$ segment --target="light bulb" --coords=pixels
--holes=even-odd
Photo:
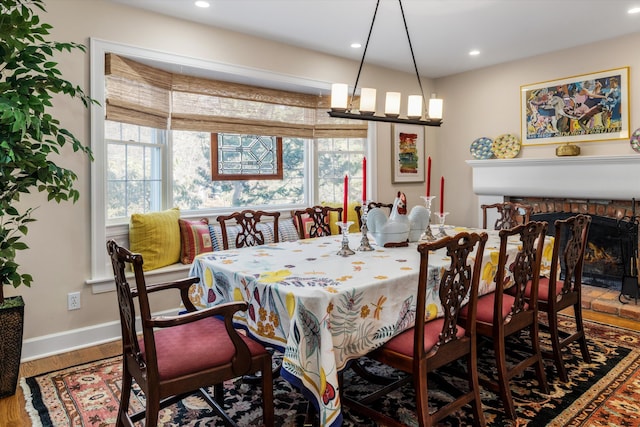
[[[343,112],[347,110],[348,88],[348,84],[338,83],[333,83],[331,91],[331,110]]]
[[[422,96],[418,95],[409,95],[408,100],[407,117],[411,119],[419,119],[422,117],[422,113],[423,101]]]
[[[385,113],[386,117],[399,117],[400,107],[401,93],[397,92],[386,92]]]
[[[443,100],[436,98],[436,94],[432,94],[432,96],[429,100],[429,107],[428,114],[429,118],[434,119],[442,119],[443,113]]]
[[[376,105],[376,89],[370,88],[362,88],[360,96],[360,106],[359,110],[361,114],[368,115],[372,115],[375,113]]]

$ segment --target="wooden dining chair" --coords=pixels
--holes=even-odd
[[[525,296],[527,287],[535,291],[538,287],[542,254],[547,223],[533,221],[508,229],[500,230],[500,248],[494,281],[496,291],[482,296],[478,299],[476,319],[476,331],[478,335],[492,340],[497,373],[497,378],[481,382],[501,395],[506,415],[512,419],[517,419],[509,382],[512,377],[522,374],[528,367],[534,367],[539,387],[545,394],[549,393],[539,339],[537,298],[533,297],[527,300]],[[520,345],[522,352],[527,356],[517,361],[507,361],[507,349],[512,349],[515,345],[509,339],[526,330],[529,330],[530,345]],[[472,321],[466,308],[461,313],[462,323],[468,327]],[[507,257],[508,245],[518,245],[518,251],[514,258]]]
[[[554,241],[550,274],[549,278],[539,278],[538,301],[539,311],[546,313],[547,323],[542,323],[542,327],[550,333],[553,352],[542,355],[553,360],[560,379],[564,382],[568,381],[567,371],[565,367],[562,352],[573,342],[579,342],[582,357],[585,363],[591,363],[582,317],[582,274],[585,251],[591,220],[591,216],[580,214],[562,220],[556,220],[554,224],[555,228]],[[561,324],[558,319],[558,313],[569,307],[572,307],[575,319],[575,332],[569,333],[560,329]],[[535,291],[532,285],[527,291],[526,296],[530,298]],[[560,248],[564,248],[561,257]]]
[[[418,424],[422,427],[438,425],[439,421],[468,404],[472,407],[476,425],[486,426],[481,403],[477,367],[475,318],[481,263],[474,263],[473,259],[482,259],[487,234],[461,232],[454,236],[449,236],[431,243],[423,243],[418,246],[420,264],[415,311],[415,326],[399,333],[380,347],[369,353],[367,357],[410,374],[360,400],[353,399],[344,391],[341,397],[345,405],[387,426],[404,426],[399,420],[375,410],[376,401],[390,391],[412,381],[415,390]],[[429,406],[427,375],[459,359],[466,359],[466,381],[469,386],[449,403],[431,414]],[[438,294],[445,316],[432,320],[427,319],[427,298],[428,288],[440,289]],[[429,267],[429,256],[444,257],[442,253],[433,252],[444,248],[450,261],[445,268],[440,279],[435,279]],[[468,296],[469,327],[463,328],[458,322],[458,315]]]
[[[223,304],[197,311],[188,296],[189,288],[200,280],[196,276],[172,282],[147,285],[143,271],[143,258],[110,240],[106,245],[113,267],[120,317],[123,348],[123,360],[122,389],[117,423],[118,427],[133,426],[135,422],[144,419],[146,427],[157,426],[159,410],[193,393],[199,393],[202,397],[228,425],[237,425],[223,410],[224,398],[223,382],[248,373],[262,372],[262,390],[263,422],[265,426],[274,426],[274,417],[271,354],[260,344],[235,330],[232,323],[234,313],[248,309],[247,302],[235,302]],[[153,316],[148,294],[167,290],[178,291],[187,313],[174,316]],[[128,414],[133,379],[145,395],[145,410],[132,414]],[[130,287],[126,272],[132,267],[136,285]],[[142,335],[138,335],[136,324],[136,306],[138,304]],[[212,387],[213,395],[208,392],[207,387]]]
[[[235,247],[238,248],[262,245],[268,242],[265,237],[264,233],[265,229],[259,227],[264,216],[272,219],[273,229],[273,242],[279,242],[279,229],[278,225],[280,212],[271,212],[251,210],[244,210],[239,212],[235,212],[229,215],[217,217],[217,221],[220,223],[224,250],[230,249],[229,240],[230,233],[228,227],[229,223],[235,223],[239,228],[235,234]]]
[[[522,224],[528,223],[533,210],[532,206],[524,204],[511,202],[502,202],[488,205],[484,204],[480,206],[483,212],[483,223],[482,228],[486,229],[491,210],[495,209],[498,216],[493,226],[493,229],[498,230],[507,229]]]
[[[390,211],[388,212],[390,213],[393,207],[393,204],[378,202],[369,202],[367,206],[369,211],[370,210],[374,208],[386,208]],[[356,213],[358,222],[360,229],[362,226],[362,207],[361,205],[357,205],[354,209]]]
[[[342,221],[343,209],[342,207],[336,207],[317,205],[304,209],[292,211],[292,215],[295,219],[297,228],[301,239],[319,237],[331,235],[330,220],[330,212],[337,212],[337,217],[339,222]]]

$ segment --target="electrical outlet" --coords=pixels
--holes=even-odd
[[[70,292],[72,293],[68,293],[68,310],[76,310],[81,308],[81,305],[80,292]]]

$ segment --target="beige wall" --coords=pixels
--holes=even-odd
[[[477,211],[468,208],[470,201],[477,201],[471,189],[472,179],[471,169],[464,161],[470,159],[469,146],[474,139],[484,136],[493,138],[505,133],[520,134],[520,86],[582,74],[623,67],[630,66],[630,132],[640,126],[640,88],[637,84],[640,70],[640,56],[633,54],[635,48],[640,42],[640,33],[629,36],[540,56],[440,79],[436,83],[438,94],[445,100],[444,123],[438,134],[438,173],[445,174],[449,195],[445,198],[447,209],[451,211],[451,223],[477,225]],[[630,148],[629,139],[613,141],[578,143],[584,156],[639,155]],[[555,157],[556,145],[523,147],[519,156],[526,158],[542,158]]]
[[[444,122],[442,128],[426,128],[427,154],[433,157],[432,194],[437,194],[437,183],[441,174],[447,179],[447,210],[451,211],[451,223],[473,224],[476,214],[469,209],[469,201],[475,199],[471,189],[471,171],[464,161],[470,159],[469,144],[480,135],[493,137],[506,132],[519,133],[519,85],[627,65],[631,65],[632,108],[640,95],[633,85],[636,69],[640,69],[640,57],[630,55],[640,41],[640,34],[618,40],[450,77],[435,82],[439,96],[445,99]],[[328,83],[338,81],[353,84],[358,63],[157,15],[98,0],[49,0],[42,20],[53,25],[54,40],[88,43],[90,37],[218,62],[240,65]],[[28,240],[31,249],[19,255],[19,262],[34,278],[33,288],[5,289],[9,295],[22,294],[26,301],[25,340],[116,321],[117,315],[115,296],[111,293],[93,295],[85,281],[90,277],[90,163],[77,154],[65,152],[61,163],[78,173],[81,198],[75,205],[46,203],[42,196],[34,195],[24,200],[41,206],[36,212],[37,222],[31,227]],[[392,200],[396,190],[406,191],[410,208],[424,191],[424,184],[391,185],[390,164],[390,125],[381,123],[377,127],[377,154],[378,200]],[[406,94],[415,92],[417,84],[413,76],[365,65],[360,85],[377,87],[381,91],[396,89]],[[90,142],[89,113],[77,102],[62,99],[55,106],[57,115],[65,126],[83,141]],[[89,88],[89,56],[76,53],[57,57],[65,78]],[[627,141],[581,144],[584,154],[633,154]],[[67,293],[81,290],[82,309],[70,312],[66,310]],[[526,148],[521,155],[528,157],[554,156],[552,148]],[[433,82],[425,80],[425,94],[435,91]],[[632,128],[639,122],[631,117]]]

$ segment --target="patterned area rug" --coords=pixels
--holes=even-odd
[[[592,364],[582,363],[577,346],[565,355],[571,380],[566,384],[560,383],[552,363],[546,362],[546,370],[551,392],[548,396],[539,392],[533,371],[512,380],[512,390],[519,418],[516,422],[505,419],[500,399],[496,394],[482,389],[483,410],[489,426],[640,426],[640,333],[587,321],[587,328]],[[120,358],[116,357],[20,380],[27,400],[27,408],[34,426],[110,426],[115,424],[120,392],[121,365]],[[252,386],[240,380],[227,382],[226,408],[240,426],[261,426],[260,392],[252,393]],[[159,426],[217,426],[223,424],[200,398],[195,396],[187,398],[162,411]],[[302,426],[307,407],[304,397],[279,377],[274,384],[276,423],[279,427]],[[413,415],[413,391],[408,387],[391,393],[376,403],[376,407],[388,412],[409,425],[417,425]],[[431,400],[436,407],[447,399],[447,390],[456,388],[456,376],[445,373],[429,382]],[[345,376],[345,388],[352,396],[372,390],[362,379],[349,371]],[[446,426],[472,426],[470,410],[464,409],[440,424]],[[479,365],[482,375],[491,375],[492,357],[490,346],[483,345]],[[351,413],[345,408],[344,426],[376,426],[371,421]],[[367,370],[386,375],[400,375],[368,361]],[[145,398],[139,391],[132,398],[132,409],[142,408]],[[543,332],[543,346],[549,347]],[[452,373],[462,368],[452,366]],[[572,321],[568,318],[564,324],[571,325]]]

